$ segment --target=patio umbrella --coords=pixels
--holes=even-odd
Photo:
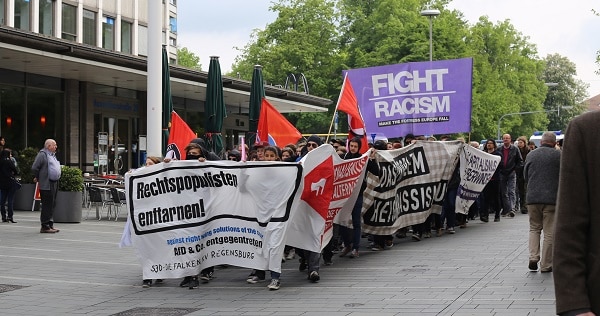
[[[162,60],[162,132],[162,153],[166,153],[166,149],[168,144],[170,123],[171,117],[171,113],[173,110],[173,105],[171,95],[170,80],[169,61],[167,51],[165,45],[163,45],[162,52],[163,57]]]
[[[206,119],[205,130],[206,137],[212,150],[218,155],[222,157],[221,152],[223,149],[223,141],[221,133],[224,118],[226,117],[226,111],[224,103],[223,88],[221,72],[219,61],[217,56],[211,56],[208,73],[207,90],[207,94],[205,104],[205,115]]]
[[[256,141],[259,117],[261,109],[262,100],[265,95],[262,72],[262,66],[258,65],[255,65],[252,77],[251,86],[249,105],[249,128],[248,133],[246,138],[248,141],[248,145],[252,146]]]

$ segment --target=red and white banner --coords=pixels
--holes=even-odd
[[[287,233],[287,244],[298,248],[320,253],[327,244],[331,238],[333,221],[336,216],[349,218],[363,180],[370,151],[359,158],[348,160],[340,159],[331,145],[325,144],[309,152],[300,162],[303,166],[303,179],[295,216],[289,225]]]

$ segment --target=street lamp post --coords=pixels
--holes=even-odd
[[[498,120],[497,127],[497,139],[500,139],[501,135],[501,122],[504,117],[516,115],[530,114],[539,113],[543,113],[556,112],[560,113],[560,108],[567,109],[569,109],[573,107],[571,106],[558,106],[557,109],[553,110],[544,110],[532,111],[518,112],[505,114],[501,116]]]
[[[439,15],[440,11],[436,9],[431,9],[428,7],[429,8],[425,9],[420,12],[421,16],[424,16],[429,18],[429,58],[431,63],[433,56],[432,33],[432,18]]]

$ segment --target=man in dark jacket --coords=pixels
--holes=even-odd
[[[560,164],[560,151],[555,149],[556,139],[556,135],[552,132],[545,132],[542,136],[541,143],[541,147],[529,153],[527,156],[523,173],[525,181],[528,185],[528,189],[526,195],[526,200],[530,226],[529,233],[529,269],[537,272],[540,259],[540,235],[543,229],[544,237],[540,268],[541,272],[552,272],[552,252],[554,219],[555,209],[558,187]]]
[[[560,315],[594,315],[600,315],[600,228],[600,175],[600,147],[596,144],[600,136],[600,111],[591,111],[574,118],[569,124],[565,135],[560,168],[559,185],[555,221],[553,260],[553,272],[556,300],[556,312]]]
[[[503,144],[504,145],[497,149],[501,157],[501,160],[499,165],[500,173],[499,186],[500,186],[502,209],[503,207],[502,214],[507,216],[514,217],[515,213],[514,211],[516,200],[516,169],[523,167],[523,160],[518,148],[511,143],[511,136],[508,134],[504,134],[502,138]]]

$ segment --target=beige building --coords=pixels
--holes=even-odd
[[[147,0],[0,0],[0,133],[6,140],[8,147],[18,150],[27,147],[40,148],[47,137],[55,138],[59,146],[59,160],[64,164],[76,166],[87,172],[97,172],[101,169],[109,173],[123,173],[138,166],[144,155],[142,140],[146,134],[147,48]],[[175,111],[197,132],[203,131],[207,73],[171,65],[171,87]],[[229,147],[238,144],[239,136],[247,132],[250,82],[234,78],[223,77],[225,103],[228,113],[222,132]],[[319,112],[327,110],[330,100],[266,85],[265,92],[270,101],[281,112]],[[177,29],[177,9],[175,0],[163,1],[162,42],[168,49],[171,63],[176,63]]]

